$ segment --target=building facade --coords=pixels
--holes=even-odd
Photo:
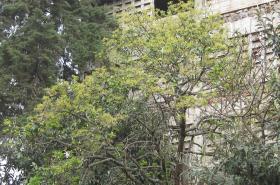
[[[141,11],[149,9],[151,9],[155,8],[155,0],[103,0],[102,2],[107,5],[111,6],[111,14],[120,13],[126,10],[131,8],[135,8],[136,10]]]

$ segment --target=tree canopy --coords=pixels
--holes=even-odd
[[[69,0],[49,1],[32,1],[26,0],[10,1],[1,1],[0,22],[0,36],[1,40],[0,53],[1,78],[0,83],[0,110],[2,119],[7,116],[31,110],[34,105],[42,96],[43,89],[52,85],[59,79],[64,79],[69,80],[73,74],[78,73],[82,76],[86,71],[90,71],[98,62],[95,55],[100,50],[102,38],[109,35],[110,32],[115,26],[113,19],[108,16],[104,8],[100,7],[93,0],[73,1]]]

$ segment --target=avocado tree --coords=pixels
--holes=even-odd
[[[170,119],[174,126],[172,134],[170,136],[176,143],[177,149],[176,160],[173,173],[174,184],[178,185],[186,183],[183,177],[183,173],[188,173],[188,166],[186,160],[186,154],[191,151],[186,150],[187,146],[185,142],[187,137],[193,137],[201,134],[205,131],[198,131],[197,126],[189,127],[186,121],[186,112],[191,108],[206,106],[210,100],[215,97],[215,93],[212,88],[213,76],[220,78],[213,71],[221,72],[223,69],[217,67],[234,60],[238,49],[230,46],[232,42],[227,39],[225,30],[222,27],[222,22],[219,16],[203,13],[193,9],[191,3],[186,4],[180,3],[175,5],[171,5],[167,12],[156,13],[151,16],[146,12],[134,15],[129,14],[122,19],[122,27],[114,32],[112,39],[107,42],[108,48],[107,55],[111,63],[123,68],[130,66],[143,70],[148,74],[157,79],[157,89],[150,88],[149,92],[142,93],[148,93],[150,97],[155,99],[155,104],[161,107],[163,113],[167,119]]]

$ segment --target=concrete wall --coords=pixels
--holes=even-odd
[[[109,13],[120,13],[125,10],[132,8],[136,8],[136,10],[142,11],[148,9],[154,8],[154,0],[114,0],[111,4],[112,8],[112,12]]]
[[[231,34],[237,31],[243,34],[249,34],[254,33],[258,31],[257,26],[256,10],[261,9],[264,16],[272,17],[275,16],[271,12],[273,8],[277,8],[279,5],[279,0],[196,0],[196,7],[215,13],[219,13],[223,15],[224,19],[229,30]]]
[[[225,21],[230,33],[231,34],[237,31],[243,34],[248,34],[257,32],[257,22],[255,14],[256,14],[256,9],[260,8],[265,9],[265,13],[269,14],[272,7],[279,6],[279,0],[195,0],[195,7],[197,8],[206,10],[215,13],[219,13],[223,15]],[[149,9],[154,8],[154,0],[112,0],[111,7],[112,5],[112,11],[109,13],[119,13],[130,8],[136,8],[136,11],[140,11]]]
[[[253,7],[259,6],[263,4],[274,2],[276,0],[196,0],[197,5],[198,5],[201,7],[208,7],[211,11],[216,12],[223,14],[229,13],[248,8]]]

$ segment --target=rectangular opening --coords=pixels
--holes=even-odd
[[[154,0],[154,5],[155,9],[161,10],[162,11],[166,11],[168,10],[168,6],[170,3],[173,4],[179,3],[181,1],[186,2],[189,0]]]

